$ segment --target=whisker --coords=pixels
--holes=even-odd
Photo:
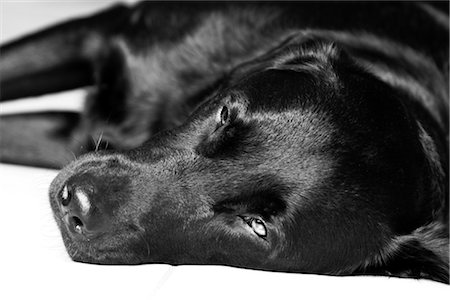
[[[136,232],[140,240],[142,240],[146,246],[147,253],[147,257],[151,256],[150,255],[150,246],[148,242],[145,238],[145,234],[146,230],[141,225],[137,224],[135,225],[130,225],[129,228]]]
[[[91,135],[89,135],[94,145],[97,143],[97,142],[93,136]]]
[[[73,161],[77,161],[78,159],[77,155],[69,147],[65,146],[64,145],[64,150],[69,153],[73,157],[67,156],[69,155],[64,154],[64,164],[67,164]]]
[[[99,147],[102,140],[103,134],[103,130],[100,134],[99,138],[96,144],[96,146],[94,152],[97,152]]]
[[[147,257],[151,256],[150,255],[150,247],[148,242],[145,238],[144,233],[139,230],[137,231],[139,236],[144,243],[145,243],[147,250]]]
[[[68,150],[72,155],[75,161],[79,158],[76,156],[76,155],[72,150],[68,149]]]

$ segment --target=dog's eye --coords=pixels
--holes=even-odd
[[[220,111],[219,114],[219,122],[221,126],[222,126],[228,123],[230,118],[230,115],[229,110],[227,106],[223,106]]]
[[[251,226],[254,232],[260,237],[266,237],[267,233],[266,228],[263,221],[259,219],[253,219],[251,222]]]
[[[261,220],[261,219],[253,217],[245,217],[241,216],[242,219],[251,227],[255,234],[262,238],[266,237],[267,235],[267,230],[264,221]]]

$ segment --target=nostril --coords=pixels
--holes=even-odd
[[[62,199],[61,203],[63,206],[67,206],[70,203],[71,199],[71,192],[69,190],[67,185],[65,185],[61,193],[61,199]]]
[[[71,224],[77,233],[82,233],[82,230],[84,225],[80,218],[79,218],[76,216],[72,216],[70,220]]]
[[[103,187],[101,182],[97,179],[85,174],[81,174],[71,178],[64,183],[56,197],[59,203],[59,211],[61,215],[61,220],[63,221],[66,228],[74,238],[90,238],[95,236],[106,230],[108,224],[105,212],[100,209],[102,202],[102,194],[98,193],[98,189]]]

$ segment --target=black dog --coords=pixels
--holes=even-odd
[[[62,170],[50,187],[50,203],[70,256],[77,261],[107,264],[169,263],[174,264],[220,264],[269,270],[334,274],[374,274],[420,278],[448,282],[448,3],[153,3],[145,2],[133,8],[119,6],[91,17],[68,22],[2,46],[2,100],[6,100],[90,85],[94,86],[82,115],[52,113],[4,117],[2,121],[2,161],[52,167],[64,165],[68,150],[78,154],[101,147],[114,151],[95,151],[80,157]],[[102,135],[102,146],[89,140]]]

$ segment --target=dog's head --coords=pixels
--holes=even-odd
[[[363,267],[381,264],[396,246],[394,238],[413,231],[431,219],[432,209],[425,198],[427,169],[423,147],[419,140],[419,128],[401,100],[404,96],[369,73],[330,42],[310,42],[286,47],[266,60],[245,64],[234,72],[189,118],[182,126],[158,134],[136,149],[122,152],[96,152],[84,156],[65,168],[53,182],[50,193],[51,205],[68,251],[73,260],[97,263],[139,263],[162,262],[169,263],[222,264],[264,269],[328,273],[350,273]]]

